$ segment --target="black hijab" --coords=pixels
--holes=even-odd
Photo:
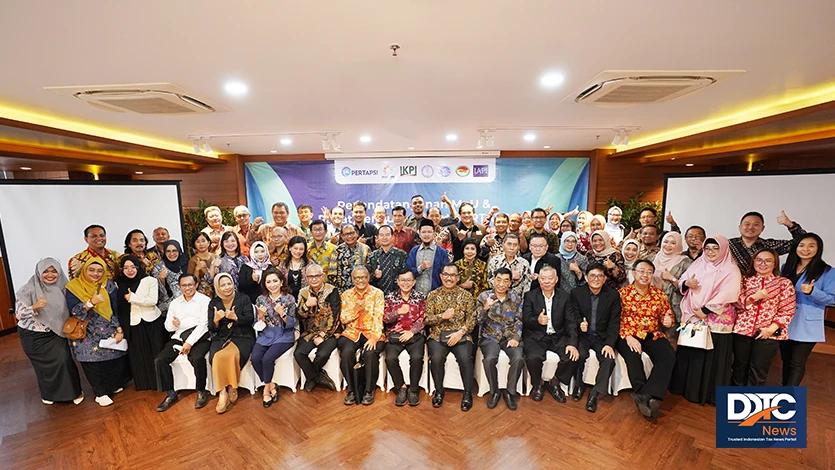
[[[144,263],[135,256],[129,254],[121,257],[119,264],[119,271],[116,278],[117,288],[117,294],[116,298],[117,304],[117,314],[120,322],[123,326],[126,335],[129,329],[130,321],[130,314],[131,304],[124,298],[128,291],[136,292],[139,284],[142,279],[147,276]],[[137,272],[133,278],[126,277],[123,270],[124,266],[129,260],[136,266]]]
[[[161,253],[161,258],[168,271],[181,274],[187,272],[188,261],[186,258],[179,242],[175,240],[169,240],[163,243],[163,253]],[[178,258],[174,261],[170,261],[165,253],[168,247],[173,245],[178,251]]]

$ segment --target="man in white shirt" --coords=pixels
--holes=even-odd
[[[183,274],[178,281],[182,294],[170,303],[164,325],[167,330],[173,333],[172,337],[165,345],[155,360],[158,389],[167,393],[164,399],[157,407],[157,411],[164,412],[180,399],[174,387],[173,375],[170,364],[180,355],[186,355],[194,370],[196,381],[197,398],[195,404],[196,409],[202,408],[207,404],[209,396],[206,389],[207,373],[206,356],[210,347],[208,336],[208,308],[210,300],[206,295],[196,292],[197,280],[193,274]]]

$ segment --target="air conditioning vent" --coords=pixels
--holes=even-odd
[[[721,78],[729,74],[744,72],[737,70],[732,71],[705,71],[682,73],[678,71],[607,71],[600,74],[593,80],[592,85],[588,86],[575,96],[574,101],[580,103],[589,103],[602,106],[620,106],[650,103],[657,103],[671,100],[696,91],[715,83]]]
[[[152,83],[150,84],[137,84],[70,87],[46,87],[44,89],[71,92],[74,97],[98,108],[111,111],[122,112],[126,111],[141,114],[183,114],[208,113],[216,111],[213,107],[187,94],[172,84],[164,83]]]

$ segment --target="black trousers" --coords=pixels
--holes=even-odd
[[[734,333],[733,342],[734,358],[732,368],[732,384],[736,386],[761,386],[765,384],[768,376],[770,365],[778,350],[780,341],[769,339],[759,339]]]
[[[312,341],[308,341],[302,338],[297,341],[296,348],[294,352],[294,358],[303,372],[306,381],[315,380],[318,376],[329,359],[333,351],[337,346],[337,339],[334,337],[329,337],[317,346]],[[309,353],[316,348],[316,353],[312,362],[309,358]],[[337,378],[331,377],[335,382]]]
[[[174,345],[182,345],[183,341],[171,339],[164,346],[154,361],[158,391],[174,391],[174,383],[173,374],[170,364],[180,355],[178,351],[173,348]],[[210,342],[207,335],[196,342],[192,347],[188,355],[188,359],[193,367],[196,381],[195,385],[196,391],[206,391],[207,371],[206,356],[210,347]]]
[[[665,336],[654,340],[652,334],[648,334],[643,340],[639,339],[642,351],[650,357],[653,367],[648,378],[645,374],[641,354],[632,351],[625,340],[620,337],[616,346],[618,352],[625,360],[627,367],[627,371],[632,387],[633,392],[648,395],[653,398],[662,400],[669,385],[675,363],[675,352]]]
[[[366,344],[367,340],[362,334],[356,342],[342,335],[337,341],[340,357],[340,365],[341,371],[347,382],[349,391],[353,390],[354,385],[353,380],[353,369],[357,361],[356,353]],[[379,376],[379,355],[384,350],[385,344],[383,341],[378,341],[375,348],[372,350],[362,352],[362,360],[365,365],[365,386],[364,393],[370,393],[373,391]]]
[[[80,362],[85,375],[93,390],[96,397],[109,395],[120,388],[124,388],[130,379],[130,372],[128,356],[124,355],[115,359],[95,362]]]
[[[397,341],[392,341],[385,344],[385,354],[387,369],[393,380],[395,389],[398,390],[403,387],[405,383],[399,360],[399,356],[405,348],[409,355],[409,390],[418,392],[420,379],[423,371],[423,364],[425,349],[425,337],[421,334],[415,334],[408,342],[404,343]]]
[[[480,342],[480,346],[483,356],[482,362],[489,384],[491,394],[497,393],[499,389],[498,378],[498,369],[497,367],[500,351],[504,351],[508,357],[510,365],[507,378],[507,390],[510,395],[518,395],[518,382],[521,375],[524,364],[523,350],[521,346],[511,348],[507,344],[507,340],[504,339],[498,342],[490,338],[482,338]]]
[[[565,384],[569,384],[571,379],[574,375],[579,361],[571,361],[565,350],[568,337],[553,335],[544,335],[541,339],[525,338],[523,345],[526,366],[530,375],[532,386],[535,388],[541,385],[542,379],[542,369],[546,356],[547,351],[555,352],[559,357],[559,361],[554,378]]]
[[[783,376],[782,384],[785,386],[799,386],[805,374],[806,363],[816,343],[812,342],[803,342],[791,340],[780,341],[780,349],[783,366],[782,374]]]
[[[433,339],[428,339],[428,349],[430,360],[430,369],[432,379],[435,385],[435,389],[443,392],[444,388],[445,363],[450,352],[454,355],[458,363],[465,393],[472,393],[473,382],[474,378],[474,344],[468,340],[462,340],[454,346],[450,347],[446,344]]]
[[[604,396],[608,393],[610,378],[615,366],[615,359],[604,357],[602,350],[606,345],[599,336],[581,333],[578,338],[579,342],[579,349],[580,357],[575,374],[575,387],[582,384],[584,370],[586,361],[590,355],[589,351],[593,350],[596,354],[599,366],[593,390],[599,394]]]

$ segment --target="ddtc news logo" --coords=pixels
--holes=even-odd
[[[721,448],[752,448],[775,447],[806,448],[806,387],[719,387],[717,391],[716,404],[716,447]]]

